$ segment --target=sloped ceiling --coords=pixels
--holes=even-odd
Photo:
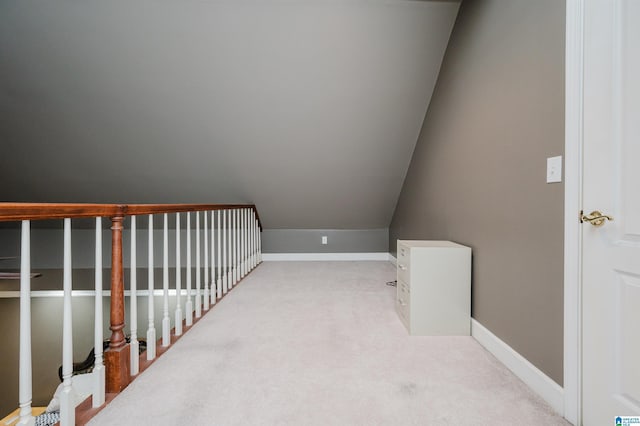
[[[9,0],[0,2],[0,197],[1,201],[98,202],[256,202],[266,228],[388,228],[433,88],[458,7],[458,2],[422,1],[299,1],[129,0],[125,1]]]

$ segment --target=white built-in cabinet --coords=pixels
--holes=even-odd
[[[401,320],[411,335],[470,335],[471,277],[471,248],[448,241],[397,240],[397,286],[396,309]]]

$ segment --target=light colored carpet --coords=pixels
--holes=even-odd
[[[395,279],[395,270],[389,262],[264,262],[175,345],[91,421],[90,425],[440,425],[563,425],[568,424],[471,337],[409,337],[394,310],[395,289],[384,282]]]

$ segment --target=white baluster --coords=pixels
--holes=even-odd
[[[193,323],[193,309],[192,298],[191,267],[191,228],[190,211],[187,214],[187,228],[186,232],[187,236],[187,262],[186,269],[187,291],[187,300],[185,305],[186,323],[187,326],[191,326]]]
[[[221,274],[222,276],[221,249],[221,211],[217,209],[217,279],[216,283],[217,297],[219,300],[222,296],[222,281]]]
[[[258,254],[258,240],[260,231],[259,230],[259,226],[257,218],[255,218],[255,211],[254,213],[254,267],[258,266],[259,261]]]
[[[240,244],[239,245],[239,265],[240,269],[239,274],[240,279],[245,276],[244,263],[244,209],[239,209],[239,240]]]
[[[237,280],[240,281],[243,276],[243,243],[242,236],[243,228],[242,213],[242,209],[237,209],[238,222],[237,233],[238,245],[237,249],[238,255],[237,263],[238,267]]]
[[[228,221],[227,226],[228,241],[228,245],[227,250],[228,250],[227,261],[227,274],[228,276],[227,281],[227,289],[230,291],[233,285],[232,281],[233,271],[233,253],[232,224],[232,219],[231,210],[227,210],[227,217]]]
[[[235,261],[236,268],[235,279],[234,283],[237,284],[240,279],[240,210],[236,209],[235,212],[235,225],[234,232],[235,230],[236,252],[236,263]]]
[[[251,213],[251,209],[247,209],[247,272],[250,272],[252,270],[251,257],[251,246],[252,230]]]
[[[246,270],[247,274],[249,273],[251,269],[250,258],[250,237],[251,233],[250,222],[250,209],[246,209]]]
[[[258,222],[258,219],[257,214],[254,213],[255,233],[256,233],[255,240],[255,244],[256,246],[254,250],[255,256],[255,260],[254,262],[257,267],[260,263],[260,259],[258,256],[258,251],[260,248],[259,239],[260,241],[260,222]]]
[[[204,225],[203,233],[204,239],[203,243],[204,247],[204,293],[203,297],[204,305],[204,309],[207,310],[210,308],[209,303],[210,302],[209,295],[209,268],[208,261],[209,263],[208,246],[208,216],[206,210],[204,213],[203,211]]]
[[[249,224],[250,224],[249,228],[251,235],[249,239],[249,266],[251,270],[256,266],[254,253],[255,253],[256,229],[256,224],[254,219],[253,221],[253,210],[249,210]]]
[[[229,210],[229,246],[230,250],[229,257],[229,273],[230,277],[229,284],[229,289],[232,289],[235,283],[235,240],[234,235],[235,221],[234,210]]]
[[[214,305],[216,304],[217,295],[216,286],[216,252],[215,248],[216,244],[215,237],[215,218],[214,213],[215,212],[211,211],[211,304]]]
[[[200,318],[202,314],[201,286],[200,254],[200,212],[196,212],[196,275],[195,280],[196,278],[195,315],[196,318]]]
[[[240,232],[241,223],[240,218],[240,210],[236,208],[236,226],[235,230],[236,240],[236,284],[240,280],[241,272],[240,264],[241,262],[241,256],[240,258],[241,253],[240,248],[241,247]]]
[[[247,262],[248,256],[248,209],[244,208],[243,211],[243,278],[248,272],[248,260]]]
[[[248,214],[248,234],[249,232],[248,241],[248,268],[250,272],[253,268],[253,255],[252,257],[253,251],[253,223],[251,219],[252,217],[252,213],[251,209],[249,209]]]
[[[72,387],[73,361],[72,313],[72,284],[71,239],[71,220],[68,218],[64,218],[64,241],[63,286],[64,295],[63,304],[63,361],[62,365],[63,381],[63,387],[59,397],[60,401],[60,422],[61,426],[71,426],[75,425],[75,393]]]
[[[137,375],[139,371],[139,343],[137,339],[137,233],[136,216],[131,216],[131,227],[130,231],[131,239],[130,248],[131,252],[130,271],[130,317],[131,327],[130,350],[130,375]]]
[[[251,230],[251,210],[247,208],[247,255],[246,253],[247,259],[247,273],[249,273],[250,272],[252,268],[251,263]]]
[[[169,287],[168,253],[168,214],[164,212],[163,231],[163,309],[162,332],[162,346],[166,347],[170,345],[170,328],[169,305],[169,297],[168,293]]]
[[[257,265],[257,254],[256,256],[257,250],[257,223],[255,209],[254,211],[253,209],[251,218],[252,224],[253,237],[252,240],[253,247],[252,256],[252,266],[254,269]]]
[[[261,238],[261,234],[258,221],[256,219],[257,234],[258,254],[258,263],[261,263],[262,261],[262,257]]]
[[[235,236],[234,232],[235,226],[235,221],[234,210],[229,210],[230,219],[229,230],[230,234],[229,235],[230,241],[229,272],[230,276],[229,289],[232,289],[235,283]]]
[[[228,210],[228,227],[229,239],[228,243],[229,247],[228,262],[228,273],[229,277],[228,282],[228,290],[231,290],[233,287],[234,281],[233,283],[234,265],[234,254],[233,225],[234,227],[233,220],[233,210]]]
[[[19,403],[20,411],[19,420],[17,424],[23,426],[33,426],[35,421],[32,412],[32,366],[31,343],[31,293],[30,286],[31,282],[30,257],[30,222],[26,220],[22,221],[21,242],[20,296],[20,313],[19,374]]]
[[[242,278],[246,275],[245,266],[245,208],[239,210],[240,218],[240,277]]]
[[[236,224],[234,229],[235,233],[236,249],[236,261],[235,263],[236,267],[235,281],[236,285],[240,279],[240,210],[236,209],[235,212],[235,220]]]
[[[228,220],[227,228],[228,236],[228,263],[227,268],[228,280],[228,290],[231,290],[233,286],[233,229],[232,210],[227,210]]]
[[[147,347],[146,351],[147,355],[147,360],[153,360],[156,356],[156,332],[154,322],[154,257],[153,252],[154,248],[153,239],[153,215],[148,215],[148,319],[147,342]]]
[[[103,359],[103,298],[102,294],[103,288],[102,240],[102,218],[97,216],[96,221],[95,246],[95,295],[94,318],[94,345],[95,361],[93,370],[94,380],[94,386],[92,394],[92,407],[97,408],[104,404],[105,400],[105,369]]]
[[[182,335],[182,320],[181,297],[181,242],[180,235],[181,231],[180,226],[180,213],[176,213],[176,266],[175,264],[176,272],[176,299],[175,322],[175,335],[178,336]]]
[[[223,294],[226,294],[228,291],[228,284],[227,261],[227,255],[228,251],[227,240],[227,210],[225,209],[222,213],[222,217],[223,221],[222,226],[222,236],[223,240],[222,245],[223,253],[222,274]]]
[[[249,246],[250,244],[249,255],[250,268],[251,270],[255,267],[254,260],[254,249],[255,243],[254,245],[255,237],[255,222],[253,219],[254,215],[252,209],[250,209],[249,214],[249,221],[250,237]]]
[[[233,274],[232,287],[238,282],[237,275],[237,210],[233,208],[232,213],[233,222],[232,224],[233,254],[233,263],[232,261]]]

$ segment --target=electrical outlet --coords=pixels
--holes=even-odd
[[[322,236],[322,243],[323,245],[327,245],[328,243],[328,237],[326,236]]]

